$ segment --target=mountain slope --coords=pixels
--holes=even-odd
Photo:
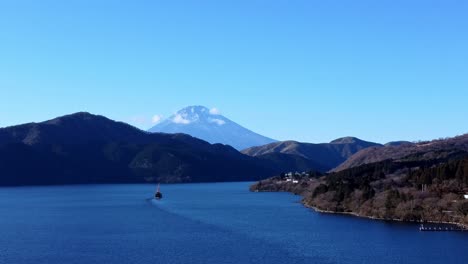
[[[151,138],[142,135],[146,133],[132,126],[125,123],[113,121],[105,117],[97,115],[93,115],[85,112],[80,112],[71,115],[67,115],[43,122],[39,123],[29,123],[0,129],[0,145],[8,143],[16,143],[21,142],[28,145],[67,144],[79,144],[94,141],[132,141],[134,142],[147,141]]]
[[[272,139],[253,132],[243,127],[223,116],[203,106],[189,106],[179,111],[175,114],[162,122],[149,129],[149,132],[178,133],[184,133],[204,140],[211,143],[220,143],[232,146],[239,150],[249,147],[267,144],[276,141]]]
[[[416,154],[393,160],[388,159],[378,162],[365,164],[337,172],[329,173],[320,177],[312,177],[299,175],[295,177],[299,184],[287,182],[284,177],[279,176],[258,182],[250,188],[255,191],[288,191],[303,195],[302,202],[307,206],[326,212],[336,212],[377,219],[411,221],[429,221],[459,223],[468,225],[468,200],[464,199],[464,194],[468,193],[468,152],[455,149],[438,150],[438,155],[430,157]]]
[[[61,184],[86,183],[149,182],[157,181],[164,182],[195,182],[252,180],[270,176],[280,171],[271,162],[253,158],[242,154],[231,147],[219,144],[212,145],[206,142],[184,134],[168,134],[144,132],[127,124],[113,121],[102,116],[98,116],[87,113],[78,113],[39,123],[32,123],[0,129],[0,185]]]
[[[389,142],[384,145],[387,146],[393,146],[408,145],[414,144],[414,143],[407,141],[391,141],[393,142]]]
[[[276,153],[280,153],[300,156],[313,162],[316,164],[320,164],[325,171],[333,168],[344,162],[348,157],[361,150],[369,147],[378,146],[382,146],[379,144],[365,141],[352,137],[347,137],[343,138],[337,139],[329,143],[314,144],[310,143],[304,143],[293,141],[285,141],[272,143],[262,146],[249,148],[242,151],[242,153],[255,157],[267,154]]]
[[[338,171],[370,163],[377,162],[389,159],[398,159],[409,155],[418,154],[426,156],[426,159],[433,158],[440,154],[441,151],[451,150],[453,149],[457,150],[468,151],[468,134],[466,134],[461,136],[445,139],[436,140],[425,142],[405,144],[389,145],[382,147],[373,147],[362,150],[353,155],[334,170]]]
[[[328,170],[328,167],[325,166],[310,159],[308,159],[298,155],[282,153],[277,152],[275,153],[269,153],[256,156],[257,159],[263,160],[268,163],[272,166],[277,170],[284,172],[304,172],[313,171],[324,172]],[[276,164],[276,166],[273,165]]]

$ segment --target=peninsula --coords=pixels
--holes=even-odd
[[[398,159],[390,159],[358,166],[326,174],[312,173],[283,173],[279,176],[260,181],[251,186],[251,191],[284,191],[302,195],[302,203],[306,206],[320,212],[349,214],[362,217],[385,220],[448,223],[457,224],[466,227],[468,223],[468,199],[466,199],[468,192],[468,153],[461,150],[449,149],[451,150],[439,150],[429,153],[420,153],[411,155]]]

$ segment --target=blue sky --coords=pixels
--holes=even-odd
[[[78,111],[87,111],[130,123],[143,128],[150,128],[153,115],[168,116],[180,108],[190,105],[202,105],[219,108],[225,116],[257,132],[280,140],[291,139],[312,142],[326,142],[338,137],[350,135],[379,142],[404,139],[409,140],[440,138],[468,132],[468,1],[372,1],[312,1],[255,1],[176,1],[98,1],[2,0],[0,4],[0,127],[33,121],[39,121]]]

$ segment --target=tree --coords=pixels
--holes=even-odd
[[[312,195],[312,198],[314,198],[320,194],[326,193],[328,190],[328,186],[324,184],[320,184],[320,185],[316,187]]]
[[[458,212],[464,216],[467,216],[468,214],[468,201],[464,200],[466,201],[461,202],[458,206],[457,208],[457,212]]]

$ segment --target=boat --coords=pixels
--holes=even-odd
[[[162,193],[160,191],[160,184],[158,184],[156,192],[154,196],[154,198],[158,200],[162,199]]]

